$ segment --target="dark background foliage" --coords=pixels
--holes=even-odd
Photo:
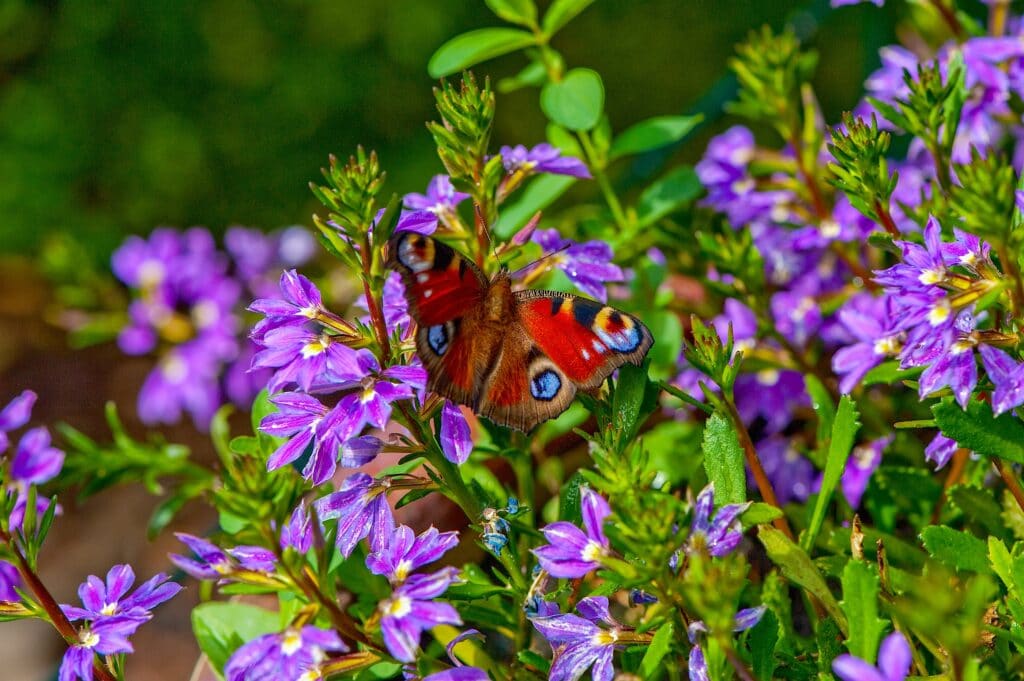
[[[101,440],[110,436],[102,419],[102,401],[115,398],[135,433],[143,432],[130,413],[149,360],[124,358],[110,344],[72,353],[62,333],[44,320],[49,284],[33,272],[29,259],[61,232],[72,237],[77,257],[104,269],[111,250],[129,233],[145,233],[155,226],[205,224],[217,231],[237,222],[268,228],[307,222],[316,205],[307,187],[331,153],[348,154],[358,143],[378,150],[396,192],[421,191],[431,175],[441,170],[423,123],[434,116],[426,60],[441,43],[462,31],[500,23],[482,3],[456,0],[318,1],[304,0],[64,1],[0,0],[0,292],[0,401],[29,386],[41,395],[35,415],[39,422],[65,420]],[[753,0],[607,0],[595,4],[556,37],[569,65],[593,67],[603,75],[612,125],[618,130],[652,115],[703,111],[710,123],[671,154],[674,160],[697,161],[709,135],[730,122],[719,113],[734,91],[725,66],[736,42],[764,22],[779,27],[788,22],[822,54],[816,87],[830,121],[856,101],[864,76],[878,65],[877,47],[893,41],[897,10],[859,7],[831,13],[827,0],[800,2]],[[154,502],[138,489],[116,491],[80,506],[70,500],[43,557],[45,577],[61,600],[68,600],[85,574],[104,572],[114,562],[133,562],[143,579],[167,567],[166,552],[178,549],[171,536],[146,545],[143,527]],[[187,617],[198,590],[191,589],[139,635],[129,669],[133,679],[187,678],[197,656]],[[62,647],[45,625],[4,625],[0,649],[4,679],[51,679]],[[537,143],[545,136],[536,89],[499,95],[495,144]],[[660,170],[670,155],[659,151],[637,159],[612,179],[627,190]],[[499,81],[525,65],[518,55],[483,64],[475,71]],[[166,431],[170,440],[207,446],[183,427]],[[183,524],[200,533],[213,519],[185,514]]]

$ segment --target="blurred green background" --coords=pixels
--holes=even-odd
[[[347,155],[358,143],[377,149],[390,175],[390,191],[421,191],[430,175],[441,170],[423,125],[434,113],[426,60],[443,41],[466,30],[502,23],[482,3],[451,0],[310,1],[306,0],[59,1],[0,0],[0,240],[3,252],[32,253],[54,229],[70,232],[99,263],[125,234],[145,232],[155,226],[204,224],[216,230],[238,223],[269,228],[308,221],[316,207],[307,187],[331,153]],[[654,114],[719,110],[731,93],[725,67],[735,43],[760,24],[793,24],[821,53],[817,90],[830,120],[855,103],[863,77],[878,65],[877,47],[892,41],[896,10],[859,7],[830,11],[827,0],[792,2],[760,0],[606,0],[593,5],[554,39],[570,66],[589,66],[603,74],[612,124],[616,130]],[[537,143],[545,134],[535,89],[500,95],[495,143]],[[669,160],[662,154],[637,160],[615,179],[627,187]],[[497,79],[517,72],[526,62],[520,54],[481,64],[475,72]],[[728,122],[718,119],[674,153],[677,158],[695,161],[708,134]]]

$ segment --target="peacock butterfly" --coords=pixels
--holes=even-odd
[[[595,391],[614,370],[628,362],[639,365],[654,342],[650,332],[637,318],[595,301],[560,292],[530,290],[512,291],[510,274],[504,269],[489,280],[476,265],[439,240],[413,232],[397,232],[389,242],[388,264],[401,274],[411,315],[417,324],[415,340],[417,352],[428,373],[430,390],[467,407],[497,423],[526,431],[566,410],[578,391]]]

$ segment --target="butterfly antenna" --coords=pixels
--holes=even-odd
[[[535,271],[548,260],[561,254],[569,248],[569,244],[566,245],[556,250],[546,254],[517,270],[510,275],[512,279],[517,279],[521,277],[525,277]]]
[[[474,218],[478,247],[477,265],[482,269],[484,265],[483,261],[485,253],[489,253],[496,261],[497,258],[491,238],[490,231],[479,204],[474,201]]]

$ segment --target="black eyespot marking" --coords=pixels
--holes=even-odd
[[[556,316],[559,312],[563,303],[564,299],[557,297],[552,297],[551,302],[551,316]]]
[[[612,325],[616,327],[619,327],[623,326],[622,322],[622,318],[621,314],[617,311],[612,311],[609,315],[609,319]]]
[[[431,349],[439,356],[443,356],[449,347],[450,341],[448,325],[444,324],[433,326],[428,328],[427,333],[427,342]]]
[[[435,240],[434,257],[434,269],[439,270],[447,269],[455,255],[454,249],[441,242]]]
[[[535,375],[531,380],[531,393],[535,399],[542,401],[550,401],[557,395],[561,387],[561,380],[557,374],[551,369],[547,369]]]
[[[468,268],[466,259],[459,259],[459,270],[458,274],[460,281],[465,278],[465,274]]]
[[[578,298],[573,301],[572,313],[576,321],[583,326],[588,328],[592,327],[598,315],[604,306],[596,302],[581,298]]]

